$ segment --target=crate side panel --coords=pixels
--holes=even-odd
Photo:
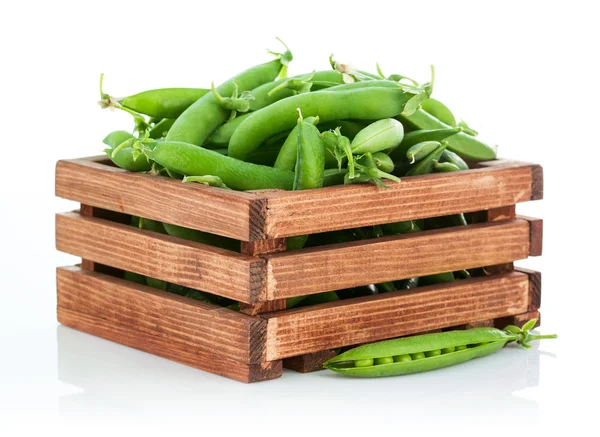
[[[522,313],[528,309],[529,280],[527,275],[514,272],[503,275],[470,279],[448,284],[428,286],[416,291],[397,291],[382,295],[324,304],[300,309],[267,314],[267,359],[279,359],[349,345],[365,343],[493,318]]]
[[[268,261],[267,298],[274,299],[304,295],[405,278],[486,266],[510,262],[528,257],[530,245],[529,224],[523,219],[502,222],[478,224],[369,240],[325,246],[265,256]]]
[[[84,158],[80,159],[59,161],[56,166],[56,195],[71,200],[97,207],[174,224],[246,241],[251,238],[251,217],[255,195],[210,187],[199,184],[184,184],[177,180],[145,174],[131,172],[104,164],[98,158]]]
[[[496,208],[532,200],[532,164],[509,162],[489,167],[452,173],[442,173],[404,178],[400,184],[390,183],[388,189],[365,184],[333,187],[295,192],[267,192],[263,194],[267,199],[266,234],[271,238],[299,235],[438,216]]]
[[[281,361],[256,364],[246,364],[218,354],[213,351],[191,348],[185,344],[141,331],[82,313],[64,308],[58,307],[58,321],[65,326],[164,358],[205,371],[247,383],[277,378],[282,375]]]
[[[57,287],[59,307],[85,314],[156,336],[168,341],[175,341],[195,350],[211,351],[238,361],[249,363],[261,362],[264,347],[265,323],[261,319],[244,315],[227,309],[186,298],[102,274],[86,271],[75,266],[57,269]]]
[[[75,212],[56,215],[56,245],[58,250],[95,262],[223,296],[244,302],[255,302],[261,299],[265,263],[262,259],[137,228],[92,217],[86,217]]]

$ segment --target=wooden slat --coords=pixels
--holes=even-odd
[[[323,370],[323,363],[337,355],[334,350],[326,350],[289,358],[283,359],[283,367],[301,373],[306,373]]]
[[[363,343],[483,320],[491,319],[511,314],[519,314],[526,311],[528,303],[528,275],[514,272],[505,275],[475,278],[445,284],[423,287],[415,291],[399,291],[373,296],[317,305],[310,307],[289,310],[262,315],[268,319],[267,334],[267,360],[279,359],[343,346]]]
[[[259,258],[252,257],[226,250],[92,217],[84,217],[77,212],[56,215],[56,246],[58,250],[95,262],[223,296],[244,302],[251,303],[263,300],[263,284],[265,261]]]
[[[540,312],[536,310],[537,311],[528,312],[516,315],[510,316],[506,316],[495,320],[495,327],[499,329],[503,329],[509,325],[514,325],[520,327],[530,320],[534,318],[538,320],[534,326],[536,328],[541,325],[541,317]]]
[[[146,352],[202,370],[246,383],[262,381],[276,378],[282,375],[282,361],[248,364],[218,354],[210,350],[192,348],[185,344],[141,331],[96,317],[61,307],[58,307],[58,319],[60,323],[68,327]],[[97,359],[102,360],[101,355]]]
[[[404,178],[400,184],[391,183],[387,189],[363,184],[293,192],[266,192],[262,195],[267,199],[267,210],[265,234],[269,238],[284,237],[371,225],[469,212],[511,205],[536,199],[533,185],[535,165],[523,163],[504,161],[488,167],[453,173],[442,173]]]
[[[265,204],[256,194],[219,189],[198,184],[184,184],[180,181],[158,176],[131,172],[106,164],[106,156],[58,161],[56,168],[56,196],[93,206],[182,226],[242,240],[263,239]]]
[[[530,227],[530,256],[541,256],[543,249],[543,220],[541,219],[519,215],[518,218],[529,221]]]
[[[268,262],[267,299],[278,299],[352,287],[437,273],[499,264],[527,258],[529,254],[529,222],[517,219],[510,221],[477,224],[447,229],[429,231],[319,247],[264,256]]]
[[[260,363],[263,356],[266,323],[258,317],[252,317],[224,308],[200,302],[173,294],[102,274],[91,272],[75,267],[57,268],[58,306],[64,308],[135,329],[142,332],[186,345],[190,348],[211,351],[245,363]]]
[[[542,275],[540,272],[520,267],[518,267],[514,270],[528,275],[530,280],[529,287],[529,297],[528,312],[533,312],[537,311],[541,307],[541,303]]]

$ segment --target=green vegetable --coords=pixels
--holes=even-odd
[[[530,342],[536,340],[556,338],[556,335],[534,335],[529,333],[538,320],[534,319],[528,322],[520,329],[515,326],[508,326],[503,330],[492,328],[478,328],[462,331],[451,331],[413,336],[364,345],[350,350],[335,357],[325,363],[324,367],[345,375],[359,377],[376,377],[401,375],[437,369],[461,363],[471,359],[491,354],[497,351],[509,342],[515,342],[526,348],[530,348]],[[394,357],[391,363],[387,357]]]

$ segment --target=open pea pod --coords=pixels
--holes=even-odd
[[[556,335],[536,335],[528,333],[535,325],[537,319],[532,319],[521,327],[509,326],[503,330],[492,328],[475,328],[463,331],[459,330],[419,335],[374,343],[356,347],[329,360],[324,364],[326,368],[345,375],[359,377],[375,377],[401,375],[437,369],[461,363],[477,357],[488,355],[500,349],[508,342],[516,342],[524,348],[530,348],[529,341],[556,338]]]

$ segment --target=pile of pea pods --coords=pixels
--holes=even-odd
[[[119,130],[108,134],[104,140],[107,154],[115,165],[130,171],[141,172],[234,190],[282,189],[289,190],[305,190],[340,184],[373,183],[385,188],[401,182],[400,177],[430,173],[468,170],[467,161],[490,160],[496,157],[496,149],[479,140],[476,132],[463,121],[458,121],[445,104],[432,98],[435,73],[432,66],[430,81],[421,84],[401,74],[384,75],[378,65],[374,73],[358,70],[329,58],[328,69],[287,77],[288,67],[294,57],[284,43],[284,53],[269,52],[276,58],[243,71],[220,85],[203,88],[168,88],[145,91],[122,98],[115,98],[103,91],[103,75],[100,82],[101,107],[122,110],[132,115],[134,124],[133,132]],[[467,215],[460,214],[449,216],[288,238],[288,250],[464,225],[474,220]],[[463,270],[288,299],[288,307],[300,306],[464,279],[481,272]],[[143,218],[134,217],[133,226],[239,252],[239,243],[234,240]],[[236,309],[236,303],[196,290],[191,290],[151,278],[128,274],[129,279],[170,291]]]

